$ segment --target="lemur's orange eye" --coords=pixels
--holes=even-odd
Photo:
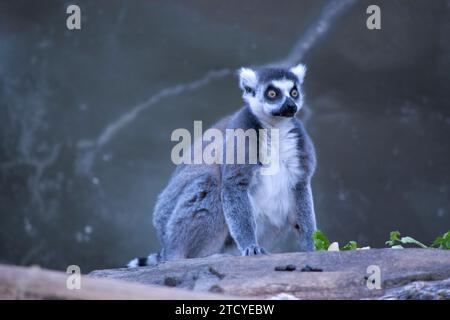
[[[271,98],[275,98],[277,94],[274,90],[269,90],[267,93],[267,95]]]
[[[296,89],[292,89],[290,95],[294,98],[298,97],[299,93]]]

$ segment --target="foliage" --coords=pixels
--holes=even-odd
[[[350,250],[355,250],[359,247],[358,246],[356,241],[349,241],[346,245],[341,248],[341,250],[345,251]]]
[[[317,251],[321,251],[328,250],[330,243],[329,239],[319,230],[317,230],[313,233],[312,238],[314,242],[315,250]]]
[[[398,231],[391,231],[390,234],[390,240],[386,241],[386,243],[385,244],[392,247],[393,246],[394,246],[396,241],[398,240],[400,236],[400,232]]]
[[[436,238],[431,245],[431,247],[436,247],[440,249],[450,250],[450,230],[443,235]]]
[[[416,246],[422,248],[435,248],[447,250],[450,249],[450,230],[441,236],[437,237],[430,246],[427,246],[421,242],[409,236],[401,237],[401,234],[398,230],[390,232],[389,240],[385,242],[389,247],[394,248],[404,248],[405,245],[411,245]],[[315,250],[318,251],[325,251],[329,249],[331,242],[324,233],[317,229],[313,234],[312,238],[314,242]],[[347,244],[339,249],[343,251],[354,250],[359,250],[358,245],[356,241],[349,241]]]
[[[325,251],[329,249],[331,243],[324,233],[319,230],[316,230],[313,234],[312,238],[313,238],[314,243],[316,252],[317,251]],[[339,249],[342,250],[356,250],[358,247],[356,241],[349,241],[346,245]]]
[[[386,240],[386,245],[387,245],[394,248],[401,248],[405,245],[411,244],[422,248],[428,248],[427,246],[415,239],[409,236],[403,237],[400,238],[401,234],[399,231],[391,231],[390,234],[390,238],[387,242]]]

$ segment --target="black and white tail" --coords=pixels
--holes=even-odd
[[[152,266],[157,264],[162,261],[162,254],[160,253],[153,253],[155,254],[151,254],[147,257],[136,258],[132,260],[127,264],[127,268],[134,268],[148,266]]]

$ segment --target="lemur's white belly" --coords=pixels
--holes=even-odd
[[[279,161],[279,170],[274,174],[262,175],[260,169],[256,172],[253,183],[254,183],[252,190],[249,194],[249,198],[252,205],[256,223],[256,230],[259,245],[268,246],[264,244],[271,244],[282,234],[286,233],[286,228],[292,224],[288,221],[294,221],[296,207],[295,194],[294,190],[295,186],[300,179],[303,173],[300,166],[298,150],[297,135],[288,131],[293,127],[287,127],[285,128],[280,128]]]

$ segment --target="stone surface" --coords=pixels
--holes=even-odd
[[[302,299],[411,299],[448,298],[450,289],[450,251],[431,249],[373,249],[367,250],[332,252],[288,253],[254,257],[221,257],[183,260],[161,263],[155,266],[139,268],[98,270],[90,273],[89,277],[110,278],[141,283],[166,286],[255,298],[271,298],[287,295]],[[368,289],[367,284],[367,268],[372,265],[379,266],[381,273],[381,289]],[[291,271],[276,271],[275,267],[292,265],[297,268]],[[310,269],[323,271],[310,272],[300,271]]]
[[[414,282],[410,284],[396,288],[388,290],[387,294],[381,297],[381,299],[399,299],[406,300],[410,299],[431,300],[429,299],[438,300],[450,300],[450,278],[438,281],[420,281]]]

